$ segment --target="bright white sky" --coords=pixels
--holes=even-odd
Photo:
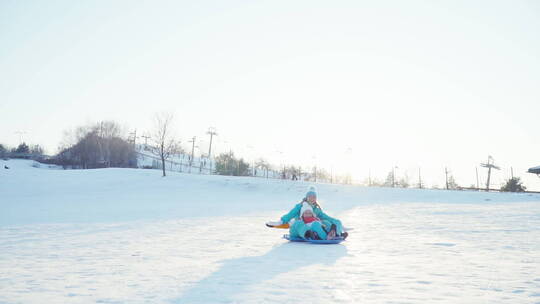
[[[371,176],[383,180],[394,165],[398,166],[397,175],[407,174],[416,180],[419,166],[428,185],[443,185],[445,165],[449,168],[460,185],[476,184],[475,168],[491,154],[504,170],[494,173],[495,184],[510,176],[510,166],[530,189],[540,190],[540,178],[524,173],[528,167],[540,165],[540,147],[537,118],[540,111],[540,3],[536,1],[146,1],[4,1],[0,1],[0,143],[15,147],[19,142],[17,131],[24,131],[23,138],[27,143],[43,145],[50,154],[55,153],[66,129],[101,120],[114,120],[140,134],[151,129],[154,113],[166,111],[175,112],[177,135],[186,145],[190,137],[198,135],[200,150],[207,151],[209,138],[205,133],[209,126],[217,127],[215,152],[231,150],[247,157],[262,156],[276,163],[318,165],[336,172],[351,172],[358,181]],[[485,170],[479,168],[481,184],[485,182]]]

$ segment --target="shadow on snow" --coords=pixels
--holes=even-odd
[[[301,243],[287,243],[276,246],[265,255],[236,258],[222,261],[222,265],[219,269],[184,292],[180,298],[174,299],[170,303],[223,303],[234,302],[234,297],[247,291],[253,286],[282,274],[296,270],[300,268],[316,264],[331,265],[346,255],[347,249],[343,244],[331,245],[320,245]]]

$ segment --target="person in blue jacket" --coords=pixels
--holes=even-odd
[[[342,224],[340,220],[331,217],[324,213],[317,201],[317,193],[315,187],[310,187],[304,199],[296,205],[286,214],[281,217],[281,223],[289,223],[290,225],[289,232],[291,237],[317,239],[331,239],[337,236],[345,238],[349,235],[345,231],[344,233]]]

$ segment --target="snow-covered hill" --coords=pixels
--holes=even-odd
[[[308,187],[308,183],[258,178],[247,178],[171,173],[164,179],[157,170],[129,169],[64,170],[33,165],[32,161],[10,160],[1,162],[0,180],[0,303],[278,303],[300,300],[315,303],[458,303],[540,303],[540,194],[525,194],[374,188],[321,184],[317,185],[319,197],[326,212],[341,219],[347,227],[355,227],[347,241],[340,245],[324,246],[289,243],[279,237],[287,231],[265,228],[264,221],[277,219],[301,199]]]

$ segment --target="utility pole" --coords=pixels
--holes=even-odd
[[[145,139],[145,146],[147,146],[147,141],[149,137],[150,139],[150,136],[146,135],[142,135],[144,136],[140,136]]]
[[[513,167],[511,167],[511,177],[512,181],[514,178],[513,171]]]
[[[371,175],[371,169],[369,169],[368,174],[368,182],[370,188],[372,186]]]
[[[421,168],[419,168],[419,188],[421,189],[423,188],[421,176]]]
[[[488,174],[486,186],[486,191],[489,191],[490,180],[491,170],[492,168],[498,170],[501,168],[495,165],[494,164],[494,159],[491,157],[493,156],[488,156],[488,160],[487,163],[481,163],[480,165],[485,168],[488,168]]]
[[[477,191],[478,191],[480,190],[479,185],[478,169],[477,166],[476,168],[475,166],[476,171],[476,175],[477,187]]]
[[[213,136],[217,136],[218,135],[215,129],[216,128],[210,127],[208,131],[206,133],[210,135],[210,142],[208,156],[209,160],[211,157],[211,152],[212,142]]]
[[[137,134],[136,136],[137,132],[137,131],[135,128],[134,132],[129,133],[131,137],[132,134],[133,136],[133,138],[129,140],[133,145],[134,147],[136,143]]]
[[[210,127],[207,132],[210,136],[210,141],[208,154],[208,158],[209,174],[211,174],[212,167],[211,154],[212,142],[213,136],[217,136],[218,135],[214,127]]]
[[[189,171],[191,174],[191,170],[194,157],[194,151],[196,139],[196,136],[194,136],[191,141],[188,142],[192,142],[192,149],[190,161],[189,165],[190,167]]]
[[[446,190],[449,190],[448,177],[448,171],[446,166],[445,168],[446,184]]]

